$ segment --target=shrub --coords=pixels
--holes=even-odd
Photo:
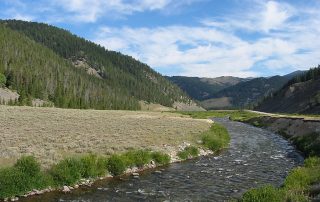
[[[178,154],[177,154],[179,158],[184,160],[189,158],[191,157],[195,157],[199,155],[199,151],[197,147],[191,146],[186,147],[183,151],[178,152]]]
[[[213,151],[217,151],[227,146],[230,140],[230,136],[229,136],[228,132],[224,126],[215,123],[211,126],[210,130],[204,133],[201,138],[204,146]]]
[[[320,158],[318,157],[310,157],[308,158],[304,161],[305,168],[306,167],[310,168],[313,167],[320,166]]]
[[[250,190],[243,195],[242,202],[258,202],[256,201],[263,202],[281,202],[285,201],[285,196],[282,191],[270,185],[265,186],[260,188]]]
[[[30,176],[35,176],[39,174],[40,172],[40,164],[36,161],[34,157],[30,156],[24,156],[17,160],[15,167],[23,173]]]
[[[210,135],[204,135],[202,138],[203,145],[209,149],[213,151],[216,151],[222,148],[223,146],[223,144],[221,140],[220,139]]]
[[[80,160],[81,164],[81,175],[83,178],[87,178],[100,176],[104,176],[106,173],[106,159],[102,158],[103,157],[98,158],[97,156],[93,154],[83,156]]]
[[[112,155],[107,161],[107,166],[108,170],[111,174],[115,176],[118,175],[122,174],[125,171],[126,167],[126,163],[124,159],[119,155]]]
[[[29,157],[21,157],[13,167],[2,169],[0,171],[0,198],[10,197],[13,196],[23,194],[34,189],[40,189],[52,185],[52,180],[50,176],[43,172],[41,172],[39,163],[32,157],[28,156]]]
[[[177,154],[180,159],[184,160],[188,159],[189,156],[188,151],[187,153],[184,149],[183,151],[179,151],[178,154]]]
[[[25,184],[25,177],[21,171],[15,168],[6,168],[0,170],[0,198],[4,198],[14,196],[18,194],[22,194],[23,193],[29,189],[29,186]]]
[[[80,160],[75,158],[69,158],[64,160],[53,166],[49,172],[53,179],[55,184],[58,185],[70,185],[74,184],[81,179],[82,175],[80,174],[84,173],[82,165]]]
[[[292,138],[293,142],[297,147],[297,148],[308,156],[316,156],[314,155],[320,156],[320,137],[319,133],[313,133],[304,135],[301,136],[297,136]]]
[[[251,190],[245,193],[242,200],[246,202],[255,201],[297,201],[301,202],[305,201],[309,201],[308,196],[308,187],[312,184],[320,181],[320,161],[318,157],[311,157],[306,159],[303,167],[299,167],[292,170],[286,178],[283,187],[278,189],[271,186],[267,186],[260,188]]]
[[[152,159],[154,160],[156,164],[163,165],[169,164],[171,159],[170,160],[170,156],[168,154],[164,154],[160,152],[153,152],[151,155]]]
[[[1,72],[0,75],[0,87],[4,87],[6,83],[7,80],[6,79],[5,74],[4,76]]]
[[[151,153],[150,151],[142,150],[131,150],[122,155],[122,157],[126,162],[126,166],[129,167],[135,166],[140,167],[149,163],[150,163],[151,159]]]
[[[292,190],[299,190],[303,191],[306,190],[309,185],[314,183],[320,181],[320,167],[300,167],[293,169],[287,177],[284,184],[285,186],[285,188]]]

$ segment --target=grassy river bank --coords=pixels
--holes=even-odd
[[[3,155],[10,149],[10,145],[12,138],[24,135],[27,139],[29,134],[35,133],[47,137],[54,137],[52,130],[46,130],[45,134],[38,128],[33,126],[37,120],[31,119],[40,119],[44,116],[49,118],[43,120],[43,124],[49,127],[51,121],[56,127],[59,125],[54,122],[64,123],[63,128],[63,134],[73,133],[73,131],[77,131],[71,122],[71,114],[81,121],[81,128],[91,127],[96,134],[91,134],[90,137],[96,137],[99,132],[95,127],[105,127],[112,122],[112,127],[117,127],[120,129],[127,128],[131,129],[132,125],[122,125],[129,120],[130,124],[134,124],[136,118],[138,122],[152,123],[155,125],[147,125],[141,126],[140,130],[145,130],[149,133],[156,131],[153,135],[160,136],[151,138],[156,139],[153,143],[153,147],[146,148],[136,147],[125,147],[120,151],[114,151],[107,153],[95,150],[91,152],[82,152],[78,154],[72,152],[72,147],[69,150],[70,155],[49,164],[47,162],[49,157],[44,154],[35,153],[35,155],[24,153],[12,164],[8,163],[0,168],[0,199],[9,200],[16,200],[21,196],[25,197],[36,194],[40,194],[59,189],[65,191],[69,191],[82,185],[87,185],[93,182],[97,179],[131,173],[135,173],[146,169],[192,158],[202,155],[206,155],[214,153],[228,146],[230,139],[227,131],[223,126],[203,120],[187,118],[187,116],[175,115],[168,113],[156,113],[121,111],[70,110],[42,108],[38,109],[25,107],[5,107],[1,106],[0,108],[5,114],[1,123],[6,123],[5,129],[5,133],[1,138],[8,143],[2,149],[2,159],[9,158]],[[135,142],[133,138],[139,138],[134,134],[130,136],[130,132],[135,133],[131,130],[117,134],[117,136],[126,135],[129,142]],[[27,130],[18,131],[17,128],[21,121],[27,121],[31,123]],[[50,144],[56,143],[40,138],[32,140],[51,148]],[[171,125],[172,131],[168,128],[160,127],[161,132],[154,128],[158,122],[164,125]],[[106,142],[113,135],[107,135],[98,139]],[[94,141],[92,139],[88,139],[88,135],[83,134],[82,141]],[[165,142],[168,137],[174,145],[169,145]],[[100,121],[102,117],[108,118],[109,122],[105,121]],[[34,152],[38,145],[30,145],[35,147],[30,149]],[[15,116],[22,113],[25,117],[23,118]],[[62,143],[62,148],[71,142]],[[96,120],[96,125],[90,124]],[[15,135],[9,136],[11,131]],[[59,116],[59,119],[55,119],[54,116]],[[144,141],[140,137],[138,141]],[[123,146],[119,141],[119,147]],[[148,140],[145,144],[149,144]],[[173,134],[175,132],[179,134]]]
[[[282,186],[280,187],[275,187],[268,185],[250,190],[245,193],[240,201],[245,202],[267,202],[271,201],[275,202],[290,201],[310,201],[315,197],[319,197],[320,191],[320,160],[319,156],[320,140],[319,135],[314,132],[303,134],[307,130],[303,125],[305,120],[310,121],[311,119],[313,125],[316,124],[320,124],[319,116],[298,115],[257,113],[249,111],[241,111],[233,110],[225,111],[221,110],[222,111],[194,112],[184,112],[183,114],[196,118],[223,117],[228,116],[232,120],[248,123],[254,126],[270,129],[287,139],[299,150],[304,153],[306,158],[303,166],[293,169],[286,178]],[[305,131],[297,133],[298,127],[303,127]],[[284,124],[274,122],[280,119],[284,119]],[[291,127],[296,129],[287,132],[287,127]],[[297,120],[299,125],[294,125]],[[275,125],[280,125],[277,127],[273,126]]]

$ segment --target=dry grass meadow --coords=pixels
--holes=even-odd
[[[33,155],[46,167],[68,156],[89,153],[95,153],[101,155],[107,155],[122,152],[131,148],[137,149],[148,148],[154,150],[165,150],[164,145],[169,145],[175,147],[185,141],[194,141],[201,132],[208,130],[211,124],[205,120],[193,119],[177,114],[156,112],[128,111],[113,111],[83,110],[48,108],[20,107],[0,106],[0,167],[11,165],[22,155]]]

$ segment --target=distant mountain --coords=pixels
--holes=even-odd
[[[271,112],[293,113],[312,114],[320,114],[320,66],[316,67],[299,76],[296,76],[291,80],[282,88],[271,96],[268,97],[259,104],[255,109],[260,111]]]
[[[241,78],[229,76],[226,76],[214,78],[205,78],[193,77],[177,76],[173,76],[171,77],[167,77],[168,79],[177,85],[183,90],[191,97],[194,99],[201,101],[206,99],[216,93],[228,87],[238,84],[238,83],[250,80],[250,79],[245,78]]]
[[[298,71],[287,75],[281,76],[275,76],[267,78],[261,77],[252,79],[248,81],[241,82],[235,85],[226,88],[207,97],[209,98],[201,102],[201,104],[204,108],[209,109],[234,108],[239,108],[246,107],[250,105],[253,105],[262,99],[269,94],[278,90],[291,79],[297,75],[301,74],[302,72]]]
[[[0,21],[0,74],[5,75],[6,82],[5,87],[16,90],[19,95],[19,104],[26,104],[35,98],[52,102],[58,107],[73,108],[116,109],[140,109],[139,101],[145,101],[148,103],[156,103],[173,108],[174,103],[190,103],[190,98],[177,86],[173,84],[161,75],[146,65],[129,56],[124,55],[118,52],[110,51],[102,47],[84,39],[76,36],[65,30],[56,27],[41,23],[28,22],[13,20]]]

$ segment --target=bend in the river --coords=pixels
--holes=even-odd
[[[282,184],[284,179],[292,168],[302,163],[303,157],[285,140],[281,137],[271,132],[242,123],[230,121],[225,118],[215,119],[215,121],[224,125],[228,130],[231,136],[231,141],[229,149],[225,150],[218,156],[211,156],[203,157],[181,163],[176,163],[161,169],[145,171],[139,178],[129,176],[121,179],[117,178],[98,182],[92,187],[79,189],[67,194],[56,192],[48,193],[44,195],[26,199],[25,201],[93,201],[95,202],[104,201],[201,201],[206,200],[213,201],[222,201],[241,196],[244,191],[248,189],[266,184],[272,184],[278,186]]]

